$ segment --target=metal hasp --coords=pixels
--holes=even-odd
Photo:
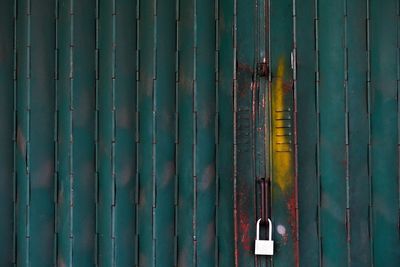
[[[270,219],[268,217],[268,240],[260,240],[260,224],[262,220],[261,218],[257,220],[256,230],[255,251],[255,255],[273,256],[274,252],[274,242],[272,239],[272,223]]]

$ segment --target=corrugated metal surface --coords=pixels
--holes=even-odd
[[[233,202],[233,71],[232,28],[220,28],[220,16],[231,16],[233,10],[219,9],[219,3],[213,0],[207,2],[187,1],[137,1],[11,0],[1,2],[1,141],[1,211],[1,266],[17,265],[22,266],[190,266],[233,266],[234,255]],[[219,61],[232,68],[220,68]]]
[[[399,42],[398,38],[399,20],[399,1],[321,1],[301,1],[296,2],[297,79],[299,216],[300,266],[396,266],[400,265],[399,212],[399,169],[398,130],[399,108],[398,90]]]
[[[294,0],[0,0],[0,199],[0,266],[283,266],[400,266],[399,127],[399,5],[397,1],[359,0],[348,1]],[[274,224],[275,255],[271,257],[254,257],[255,222],[264,215],[271,217]],[[263,200],[260,183],[266,181],[268,201]]]

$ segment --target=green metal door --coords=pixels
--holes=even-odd
[[[400,4],[394,0],[302,0],[2,0],[0,7],[0,266],[161,266],[218,266],[331,267],[400,266],[400,188],[399,156]],[[256,220],[272,218],[275,255],[266,257],[254,255]]]

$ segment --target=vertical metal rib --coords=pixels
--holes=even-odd
[[[16,157],[17,171],[17,192],[18,196],[17,213],[18,228],[17,233],[17,265],[37,265],[44,266],[54,264],[54,196],[54,101],[55,97],[54,90],[54,43],[55,37],[54,0],[42,0],[33,4],[29,1],[19,3],[19,15],[17,43],[17,53],[21,55],[18,60],[17,64],[19,75],[17,82],[17,135],[18,152]]]
[[[218,258],[215,264],[222,267],[230,267],[235,265],[235,233],[234,228],[235,222],[232,218],[234,210],[234,185],[235,181],[234,174],[234,119],[235,115],[234,110],[234,68],[236,67],[234,63],[234,35],[236,34],[234,28],[234,1],[217,0],[218,7],[216,11],[218,17],[216,37],[217,45],[217,61],[216,68],[217,74],[216,109],[218,113],[216,125],[217,159],[216,175],[217,175],[216,187],[217,193],[216,199],[217,203],[217,231],[216,248],[218,252]]]
[[[347,109],[346,124],[347,164],[347,213],[346,217],[348,252],[348,262],[349,266],[371,266],[370,251],[370,242],[369,238],[370,232],[368,225],[369,217],[369,201],[370,197],[368,177],[368,67],[367,20],[367,2],[363,0],[346,1],[346,40],[345,44],[346,60],[346,111]]]
[[[100,2],[99,41],[99,79],[98,91],[99,101],[99,120],[98,124],[99,130],[99,204],[98,208],[99,240],[99,265],[134,265],[137,257],[136,225],[137,185],[137,119],[137,80],[135,76],[137,65],[136,44],[137,32],[136,1],[115,1]],[[133,27],[125,27],[129,24]]]
[[[343,47],[344,41],[344,5],[343,1],[327,2],[321,1],[319,4],[319,61],[320,81],[319,85],[320,121],[320,152],[319,156],[320,166],[321,188],[321,233],[323,254],[322,257],[322,265],[330,265],[331,259],[335,259],[336,265],[344,266],[347,265],[347,248],[346,221],[346,140],[345,118],[344,113],[346,110],[345,85],[343,82],[345,79],[345,55]]]
[[[348,34],[349,31],[348,26],[348,4],[347,0],[343,0],[343,32],[344,36],[343,49],[344,59],[343,57],[344,80],[343,79],[344,87],[344,118],[345,152],[345,160],[346,164],[345,169],[345,175],[346,197],[345,215],[346,237],[347,263],[348,266],[350,266],[351,260],[351,251],[350,238],[351,234],[350,203],[350,168],[349,170],[350,162],[350,154],[349,147],[350,143],[349,136],[349,79],[348,60],[349,62]]]
[[[74,87],[74,39],[73,21],[74,11],[73,0],[60,1],[58,8],[57,35],[59,54],[59,76],[56,81],[57,91],[57,111],[58,115],[57,122],[57,160],[60,162],[57,164],[58,182],[58,202],[57,209],[59,217],[57,227],[58,234],[57,255],[57,264],[69,266],[73,265],[73,230],[74,226],[73,222],[74,184],[74,178],[72,162],[73,158],[73,131],[72,127],[73,123],[73,103],[72,99]]]
[[[137,1],[115,1],[115,15],[113,15],[114,63],[115,67],[114,74],[114,122],[115,126],[114,133],[114,154],[115,160],[114,164],[115,180],[114,205],[114,251],[115,263],[116,267],[125,265],[134,266],[137,255],[137,244],[135,238],[136,233],[135,224],[137,211],[135,201],[136,197],[137,151],[137,138],[136,134],[137,126],[137,82],[136,78],[137,64],[137,56],[136,52],[137,44]]]
[[[177,168],[178,177],[178,266],[194,266],[196,257],[195,252],[195,208],[195,161],[195,118],[194,111],[195,105],[194,101],[195,71],[195,35],[194,31],[195,7],[195,0],[189,1],[179,1],[179,44],[179,55],[178,106],[179,117],[178,138],[179,143],[178,150],[178,170]]]
[[[100,244],[100,225],[99,221],[100,217],[99,189],[99,174],[100,170],[99,165],[100,162],[99,157],[100,152],[99,141],[99,79],[100,72],[99,67],[99,36],[100,20],[99,22],[100,11],[99,0],[96,0],[95,19],[95,30],[96,28],[95,37],[95,98],[95,127],[94,131],[95,147],[95,184],[94,188],[95,192],[95,204],[96,208],[95,223],[96,232],[95,241],[95,265],[98,266],[100,258],[99,259]]]
[[[195,220],[196,226],[195,232],[196,238],[196,266],[216,266],[214,241],[216,237],[216,225],[215,208],[216,196],[215,192],[216,188],[216,142],[215,135],[216,127],[215,123],[216,109],[216,95],[215,46],[216,42],[215,35],[216,24],[215,17],[215,0],[200,1],[196,0],[195,23],[195,81],[194,92],[195,104],[194,108],[195,116],[195,131],[196,135],[194,141],[195,145],[194,156],[195,165],[196,189],[195,193],[196,197],[196,216]]]
[[[154,19],[155,30],[154,34],[155,64],[153,107],[154,133],[154,158],[155,160],[153,168],[154,176],[154,192],[155,196],[154,209],[154,266],[173,266],[175,262],[174,251],[175,235],[174,231],[175,221],[174,211],[175,203],[175,179],[176,175],[175,162],[176,137],[175,135],[176,127],[175,122],[176,102],[175,98],[176,90],[176,71],[175,67],[176,61],[176,0],[164,0],[155,2],[156,11],[156,15]]]
[[[198,85],[197,78],[197,54],[198,44],[197,39],[198,35],[197,26],[197,0],[193,0],[193,41],[192,39],[193,45],[192,55],[193,59],[193,67],[192,96],[192,117],[193,115],[192,124],[192,131],[193,135],[192,140],[192,171],[193,193],[193,221],[192,225],[193,251],[193,266],[197,266],[197,199],[198,201],[197,194],[198,181],[197,170],[197,89]]]
[[[15,170],[13,164],[15,136],[14,129],[14,95],[15,87],[14,67],[15,49],[13,41],[14,37],[14,22],[15,24],[14,4],[14,0],[8,0],[0,2],[0,55],[2,55],[0,67],[0,145],[0,208],[2,215],[2,220],[0,220],[0,235],[2,238],[0,242],[0,265],[5,266],[11,266],[13,261],[13,217],[15,197],[13,187],[15,177],[14,172]]]
[[[60,33],[59,26],[59,22],[60,18],[59,13],[59,0],[55,0],[55,8],[54,12],[55,16],[55,52],[54,50],[55,58],[55,74],[55,96],[54,129],[54,140],[55,144],[54,159],[54,195],[55,211],[54,222],[55,226],[54,247],[54,264],[57,264],[58,260],[59,250],[59,223],[58,223],[60,215],[59,198],[59,160],[59,125],[58,121],[59,107],[59,100],[58,102],[59,94],[59,45],[59,37]]]
[[[99,265],[115,265],[115,234],[114,230],[115,194],[115,48],[115,0],[104,2],[99,0],[99,12],[98,45],[99,52],[98,65],[99,70],[98,91],[98,131],[99,137],[98,142],[98,172],[99,170],[98,189],[99,198],[98,207],[98,231],[99,237],[98,242],[98,253]]]
[[[215,90],[214,94],[215,100],[215,110],[214,123],[215,129],[214,133],[215,143],[215,189],[214,193],[215,195],[215,234],[214,247],[215,265],[218,266],[220,261],[219,250],[220,227],[219,214],[219,200],[220,196],[219,192],[220,178],[220,161],[219,157],[220,149],[219,134],[220,130],[219,125],[220,109],[219,105],[220,105],[219,95],[220,87],[219,58],[220,48],[219,31],[220,27],[219,0],[214,0],[214,4],[215,32],[215,46],[214,61],[215,65],[214,69],[215,75]]]
[[[94,120],[95,102],[95,63],[94,59],[95,45],[95,4],[90,1],[69,1],[63,0],[58,3],[57,10],[57,65],[57,94],[56,98],[57,108],[57,139],[56,150],[58,182],[57,205],[57,230],[58,234],[57,247],[57,264],[69,266],[94,264],[95,218],[95,142],[94,138],[95,130]]]
[[[373,221],[372,192],[372,150],[371,119],[371,66],[371,59],[370,32],[371,26],[370,17],[371,13],[370,8],[370,0],[366,0],[366,33],[367,65],[367,108],[368,130],[368,135],[367,156],[368,188],[369,197],[368,201],[369,203],[368,216],[368,220],[369,240],[370,244],[369,255],[371,263],[374,262],[373,253]]]
[[[13,26],[13,253],[12,262],[15,266],[17,262],[17,232],[18,228],[17,214],[17,184],[17,151],[18,147],[17,138],[17,85],[17,75],[18,71],[17,62],[17,14],[18,16],[17,1],[19,0],[14,0],[13,21],[14,25]]]
[[[317,127],[316,82],[318,70],[316,62],[317,53],[316,52],[316,29],[317,25],[316,6],[316,0],[309,0],[305,1],[296,1],[296,25],[295,29],[296,43],[296,59],[299,65],[295,64],[296,70],[295,81],[296,79],[296,111],[297,159],[298,189],[299,221],[299,266],[315,267],[319,265],[319,234],[318,230],[319,222],[318,216],[319,208],[319,186],[317,172],[317,156],[316,158],[318,136]]]
[[[238,5],[237,0],[233,0],[233,21],[232,25],[233,45],[233,63],[233,75],[232,79],[233,99],[233,185],[233,193],[234,197],[233,202],[234,212],[234,244],[235,266],[239,265],[239,238],[238,211],[238,193],[237,189],[238,185],[238,150],[237,146],[238,142],[238,122],[237,124],[238,116],[238,107],[237,92],[238,88],[237,65],[237,38],[237,13]]]
[[[17,50],[17,86],[16,90],[17,94],[17,129],[16,174],[16,190],[17,194],[16,211],[16,245],[16,264],[24,266],[29,266],[29,234],[28,230],[29,224],[29,187],[30,183],[29,178],[29,169],[27,169],[29,133],[29,125],[28,92],[30,84],[30,68],[29,57],[30,45],[29,41],[30,25],[30,1],[24,1],[17,4],[18,9],[17,14],[17,36],[16,40]]]
[[[139,197],[138,214],[139,251],[138,266],[154,266],[154,217],[153,210],[155,202],[154,196],[154,165],[155,161],[154,146],[155,139],[154,130],[154,118],[153,111],[154,103],[155,65],[155,14],[154,0],[152,1],[140,1],[139,12],[140,21],[138,39],[139,37],[139,74],[138,91],[139,129],[139,142],[138,146],[140,158],[138,167],[139,169]]]
[[[295,267],[300,267],[299,234],[299,195],[299,186],[298,153],[298,91],[297,68],[297,30],[297,0],[292,0],[293,24],[293,51],[291,57],[291,62],[293,74],[293,120],[294,134],[293,138],[294,142],[294,188],[295,210],[295,226],[296,232],[293,238],[294,246]]]
[[[318,238],[318,250],[319,266],[322,266],[323,251],[322,250],[322,242],[321,219],[321,182],[320,153],[320,141],[321,143],[320,131],[320,74],[319,37],[319,0],[315,0],[315,14],[314,18],[315,22],[315,66],[316,70],[315,77],[315,98],[316,120],[316,130],[317,134],[316,151],[316,161],[317,195],[318,202],[317,207],[317,216]]]
[[[139,89],[140,71],[140,55],[139,51],[140,45],[140,0],[136,0],[136,10],[135,14],[136,24],[136,31],[135,35],[136,39],[135,43],[136,47],[135,55],[136,57],[135,63],[136,65],[135,77],[136,80],[135,85],[136,86],[135,95],[136,99],[135,104],[135,155],[136,157],[135,162],[136,166],[135,173],[135,211],[134,229],[135,231],[135,247],[134,251],[135,255],[134,260],[134,266],[137,267],[139,266],[139,209],[140,201],[139,203],[140,191],[140,171],[139,167],[141,158],[140,157],[140,151],[139,147],[140,143],[140,111],[139,107],[140,93]]]
[[[152,32],[153,36],[152,43],[152,50],[153,54],[152,57],[152,68],[153,66],[152,75],[152,80],[151,121],[152,128],[151,139],[152,139],[151,144],[152,144],[151,149],[152,153],[151,168],[152,194],[151,227],[152,225],[152,244],[151,261],[151,266],[156,266],[156,225],[156,221],[157,183],[157,176],[156,169],[158,161],[157,156],[157,132],[156,134],[157,126],[156,112],[157,106],[157,51],[157,33],[158,5],[158,0],[153,0],[153,10],[152,15],[153,25]]]
[[[179,46],[180,42],[180,0],[176,0],[175,3],[176,27],[175,60],[175,115],[174,117],[175,121],[174,125],[175,135],[175,144],[174,171],[174,255],[174,267],[178,267],[179,257],[179,199],[179,168],[180,164],[179,157],[179,110],[179,80],[180,58]]]

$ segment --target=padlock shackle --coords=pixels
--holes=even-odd
[[[259,232],[260,224],[262,220],[262,218],[258,219],[256,227],[256,240],[260,240],[259,236]],[[272,223],[270,219],[268,218],[269,229],[269,233],[268,240],[271,241],[272,239]]]

